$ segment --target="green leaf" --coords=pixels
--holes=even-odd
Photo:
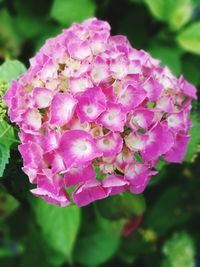
[[[200,85],[200,77],[199,73],[200,65],[200,58],[195,56],[196,55],[186,54],[182,59],[183,64],[182,65],[182,72],[186,80],[195,85],[195,86]]]
[[[25,15],[19,14],[15,19],[16,28],[22,38],[32,38],[38,35],[41,31],[41,24],[43,25],[43,29],[47,30],[46,29],[46,24],[44,20],[44,19],[41,18],[36,16],[30,15]]]
[[[51,17],[58,21],[60,23],[67,26],[71,25],[74,22],[82,22],[83,20],[91,17],[94,16],[95,9],[95,5],[93,1],[91,0],[75,0],[77,1],[71,0],[54,0],[51,11]]]
[[[121,236],[121,231],[124,225],[124,221],[121,220],[113,222],[103,218],[99,215],[97,216],[98,220],[93,222],[89,225],[88,223],[86,233],[83,233],[77,241],[74,254],[74,260],[78,263],[82,265],[89,266],[97,266],[107,261],[114,256],[118,249],[120,244]]]
[[[189,26],[180,33],[177,38],[177,42],[187,51],[192,53],[200,55],[200,22],[195,22],[197,23],[194,23]]]
[[[70,206],[63,208],[57,206],[51,205],[43,200],[39,198],[35,198],[31,201],[33,209],[35,213],[37,222],[41,228],[44,238],[49,246],[57,252],[63,255],[67,261],[71,261],[71,256],[74,246],[79,229],[80,225],[81,216],[80,212],[80,208],[76,206]]]
[[[189,132],[190,136],[191,136],[190,139],[188,146],[186,155],[184,160],[188,162],[189,162],[193,161],[195,154],[199,152],[200,138],[199,131],[200,133],[200,120],[197,114],[192,114],[191,118],[192,122],[192,127]]]
[[[20,45],[21,41],[17,33],[16,34],[15,22],[13,18],[6,9],[1,9],[0,12],[0,56],[1,58],[14,57],[12,56],[16,57],[19,53],[20,49]]]
[[[190,0],[175,0],[177,1],[171,0],[145,0],[145,1],[153,15],[158,19],[162,21],[168,22],[170,26],[173,30],[177,30],[179,29],[188,22],[192,15],[192,1]]]
[[[196,267],[195,258],[196,251],[193,239],[192,238],[188,233],[184,232],[176,232],[171,238],[166,241],[163,247],[163,252],[165,255],[165,259],[163,262],[162,267],[180,267],[178,266],[185,267]]]
[[[16,210],[19,205],[18,201],[11,195],[5,192],[0,192],[0,215],[1,213],[0,221],[6,218],[7,217]]]
[[[185,211],[184,202],[184,195],[180,187],[172,187],[168,189],[155,201],[155,204],[147,209],[145,220],[146,227],[151,227],[158,235],[162,235],[163,234],[170,229],[176,226],[184,223],[189,219],[191,214],[190,213]]]
[[[17,79],[19,75],[25,72],[26,70],[25,66],[20,61],[16,60],[7,60],[1,65],[0,66],[0,80],[2,80],[9,83],[13,80]]]
[[[8,163],[10,154],[10,147],[12,143],[16,141],[14,134],[14,131],[11,125],[4,121],[3,121],[1,122],[0,123],[0,177],[2,177],[3,173],[7,163]]]
[[[161,60],[161,64],[162,66],[166,66],[167,65],[172,72],[176,75],[179,75],[181,72],[181,61],[180,59],[181,55],[181,51],[175,47],[166,46],[158,44],[154,44],[154,45],[150,47],[149,51],[152,56]]]
[[[135,217],[136,216],[142,215],[145,211],[146,206],[144,198],[142,194],[138,195],[135,195],[129,192],[125,192],[125,193],[117,195],[115,195],[100,201],[96,203],[96,205],[99,211],[105,218],[114,219],[118,219],[122,218],[127,219],[131,219]]]
[[[14,131],[13,127],[6,122],[7,121],[3,121],[1,122],[0,123],[0,144],[7,145],[5,146],[10,146],[12,143],[16,141],[14,133]]]
[[[10,154],[10,150],[8,146],[1,144],[0,145],[0,178],[2,177],[6,166],[7,163],[8,165]]]

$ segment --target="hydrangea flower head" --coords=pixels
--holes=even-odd
[[[56,37],[47,40],[45,44],[30,62],[30,67],[26,73],[20,76],[19,81],[13,81],[11,88],[5,95],[4,100],[9,108],[9,114],[11,121],[17,123],[20,129],[19,136],[22,144],[18,147],[24,162],[23,170],[28,176],[31,183],[36,184],[32,193],[43,198],[48,202],[62,206],[70,204],[69,188],[73,187],[73,200],[78,206],[83,206],[100,199],[129,190],[134,194],[142,193],[152,176],[156,174],[155,167],[161,157],[170,162],[181,162],[184,157],[189,139],[191,100],[196,98],[196,89],[182,77],[176,78],[167,67],[161,67],[158,60],[151,57],[146,51],[133,49],[125,36],[110,36],[110,26],[107,22],[92,18],[80,24],[75,23]],[[101,175],[97,175],[94,170],[98,170]],[[138,154],[142,160],[138,162]]]

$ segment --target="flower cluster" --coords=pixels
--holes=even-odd
[[[189,138],[188,131],[191,125],[189,117],[192,99],[196,98],[196,89],[181,77],[175,78],[167,67],[163,68],[159,65],[159,61],[153,58],[146,51],[133,49],[125,36],[110,36],[110,26],[107,22],[92,18],[80,24],[74,24],[55,38],[48,39],[45,44],[30,62],[30,67],[26,73],[22,75],[18,81],[13,81],[11,88],[6,94],[4,99],[9,108],[9,115],[12,122],[16,122],[20,129],[19,137],[22,143],[19,148],[24,164],[23,171],[28,175],[30,182],[36,185],[32,193],[43,198],[47,201],[62,206],[68,205],[70,201],[68,191],[73,192],[72,196],[75,203],[80,206],[87,205],[93,201],[129,190],[134,194],[142,193],[152,176],[156,174],[155,167],[161,157],[170,162],[179,162],[183,160]]]

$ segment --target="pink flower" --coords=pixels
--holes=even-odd
[[[196,89],[182,77],[175,78],[168,68],[159,66],[159,61],[151,57],[146,51],[133,49],[125,36],[111,36],[110,32],[111,28],[107,22],[92,18],[80,24],[75,23],[70,27],[54,38],[47,40],[45,44],[30,62],[30,67],[27,72],[20,77],[18,81],[13,81],[11,88],[4,97],[11,121],[16,123],[20,129],[19,136],[22,144],[18,147],[23,159],[23,171],[28,175],[30,182],[36,186],[31,192],[51,203],[62,206],[68,205],[71,201],[67,190],[73,191],[73,199],[76,205],[83,206],[100,199],[129,190],[134,194],[142,193],[152,176],[157,174],[154,169],[160,156],[169,162],[180,162],[184,159],[189,139],[191,101],[196,98]],[[98,169],[98,175],[94,170]]]

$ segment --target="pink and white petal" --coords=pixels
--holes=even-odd
[[[89,44],[89,42],[87,41],[82,41],[84,42],[79,42],[69,43],[68,46],[68,51],[71,57],[79,60],[82,60],[88,57],[92,54]]]
[[[68,93],[57,93],[54,97],[51,104],[50,118],[50,122],[52,125],[56,125],[61,126],[68,123],[71,119],[74,113],[75,108],[77,103],[77,100],[73,98],[73,96]]]
[[[174,106],[173,101],[171,97],[172,96],[162,96],[157,100],[156,104],[156,108],[157,108],[165,112],[171,113],[174,112]]]
[[[115,59],[113,59],[111,60],[110,65],[110,70],[111,74],[114,79],[118,79],[120,80],[125,77],[128,73],[129,62],[128,59],[127,59],[123,57],[119,57]]]
[[[107,176],[102,182],[102,187],[108,190],[110,196],[111,195],[120,194],[126,190],[127,186],[129,183],[125,180],[124,180],[123,176],[119,175],[110,175],[112,176]]]
[[[93,122],[106,108],[106,98],[102,91],[100,87],[94,87],[86,90],[82,95],[77,97],[78,99],[78,101],[77,114],[81,123],[88,122]]]
[[[43,151],[41,147],[38,144],[30,142],[25,144],[20,144],[18,147],[20,154],[22,155],[24,166],[33,168],[37,168],[36,169],[43,166]]]
[[[93,169],[91,165],[85,168],[81,167],[72,168],[67,172],[65,173],[64,178],[66,187],[70,187],[81,183],[86,181],[89,180],[95,179],[96,175],[96,174]]]
[[[45,108],[49,106],[53,97],[52,91],[48,89],[39,87],[35,87],[33,91],[33,95],[35,102],[35,106],[38,108]]]
[[[132,193],[137,194],[139,194],[143,192],[149,181],[152,175],[156,175],[158,173],[155,171],[153,171],[149,169],[149,167],[141,163],[136,163],[128,165],[125,171],[125,179],[129,181],[130,182],[129,189]]]
[[[190,83],[186,81],[183,77],[182,75],[179,79],[179,83],[181,87],[181,89],[184,95],[185,95],[193,99],[197,99],[197,89]]]
[[[72,119],[69,123],[70,129],[73,130],[83,130],[87,132],[90,132],[91,127],[90,123],[86,122],[85,123],[81,123],[79,119],[74,116],[73,117]]]
[[[158,157],[164,154],[171,149],[174,143],[174,138],[170,130],[164,125],[162,125],[159,121],[146,135],[147,139],[146,141],[145,148],[141,151],[142,157],[144,161],[149,161],[154,160]]]
[[[60,173],[66,170],[66,169],[63,158],[62,157],[59,153],[55,151],[52,156],[52,160],[51,165],[53,175],[54,174]]]
[[[79,100],[77,108],[77,115],[81,123],[88,122],[93,122],[105,109],[106,108],[102,106],[97,103],[92,101],[88,98],[85,97],[84,99],[83,97]]]
[[[121,105],[116,103],[108,102],[107,104],[107,108],[105,112],[103,112],[97,120],[97,123],[113,131],[116,131],[123,132],[126,119],[126,114],[122,109]]]
[[[70,202],[70,199],[67,193],[64,189],[60,190],[60,191],[59,195],[56,195],[50,192],[45,189],[39,188],[40,187],[30,190],[33,195],[34,193],[34,195],[42,198],[46,201],[52,204],[57,205],[63,207],[68,206]]]
[[[122,149],[123,145],[123,140],[120,135],[121,134],[110,132],[102,137],[100,137],[97,141],[97,146],[101,152],[102,152],[104,157],[112,157],[119,153]]]
[[[179,130],[182,131],[189,130],[186,128],[188,128],[187,126],[186,115],[184,111],[182,110],[179,112],[168,115],[166,119],[168,127],[174,130],[179,131]]]
[[[129,120],[128,122],[129,126],[132,130],[136,130],[141,129],[147,130],[153,121],[154,117],[154,112],[150,110],[141,108],[136,110],[131,114],[129,116]]]
[[[40,129],[42,124],[42,118],[40,112],[36,109],[29,109],[22,115],[23,123],[23,127],[24,129],[28,129],[36,131]]]
[[[135,132],[132,132],[124,139],[127,146],[130,150],[135,152],[144,150],[146,145],[146,141],[147,139],[146,135]]]
[[[73,194],[73,197],[75,204],[81,207],[89,204],[92,202],[105,198],[108,196],[108,192],[102,186],[100,182],[93,180],[91,181],[87,181],[76,189]]]
[[[80,130],[68,130],[70,131],[65,132],[61,138],[59,146],[59,149],[60,153],[64,160],[66,167],[66,168],[77,167],[78,167],[86,162],[90,161],[96,158],[101,156],[102,154],[99,150],[94,140],[90,134],[84,131]]]
[[[179,163],[183,161],[185,155],[187,150],[187,146],[190,139],[190,137],[189,135],[185,135],[177,134],[176,137],[174,144],[168,152],[164,155],[164,159],[169,162]]]
[[[103,81],[104,81],[110,77],[110,73],[109,72],[107,63],[104,60],[104,59],[99,56],[97,56],[94,61],[91,67],[91,72],[90,74],[92,79],[94,83],[94,84],[98,84]]]
[[[55,130],[48,128],[47,128],[45,132],[45,138],[44,153],[49,152],[58,148],[59,140],[61,136],[61,133]]]
[[[29,179],[30,182],[32,183],[36,183],[37,181],[37,179],[38,169],[25,166],[26,167],[22,167],[23,172],[28,175]]]
[[[156,80],[151,77],[148,79],[147,79],[143,85],[144,88],[147,93],[147,97],[149,98],[149,101],[157,101],[157,100],[160,96],[162,92],[164,89],[164,87]]]
[[[146,97],[146,93],[142,87],[141,86],[136,88],[131,85],[129,85],[120,91],[119,92],[118,99],[118,103],[120,103],[123,107],[123,109],[127,112],[128,112],[140,105],[145,99]]]
[[[78,93],[83,92],[88,88],[92,87],[93,84],[92,83],[90,79],[86,76],[81,76],[83,77],[70,77],[69,80],[69,86],[70,90],[73,94],[77,94]]]

